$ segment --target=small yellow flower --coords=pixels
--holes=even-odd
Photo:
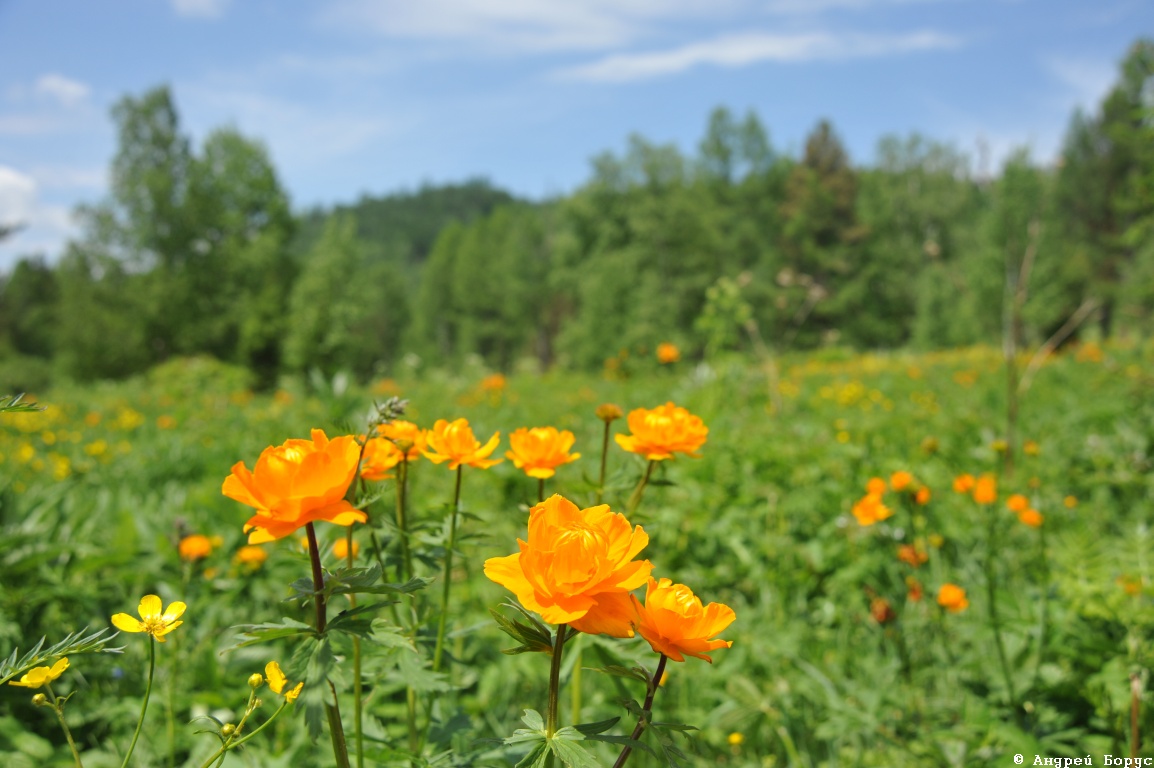
[[[333,556],[338,560],[342,561],[347,560],[349,553],[348,538],[342,537],[335,542],[333,546]],[[359,554],[359,544],[353,540],[352,549],[352,555],[355,560]]]
[[[1069,495],[1064,498],[1063,503],[1066,508],[1071,509],[1075,508],[1078,504],[1078,500],[1074,495]]]
[[[158,595],[146,595],[141,599],[138,609],[140,621],[125,613],[118,613],[111,617],[112,624],[121,631],[136,633],[142,632],[151,635],[158,642],[166,642],[164,636],[182,624],[178,619],[186,610],[186,604],[179,601],[171,603],[167,609],[162,612],[162,601]]]
[[[61,657],[52,667],[44,666],[33,668],[23,675],[19,681],[10,681],[9,685],[31,688],[39,688],[59,678],[68,667],[69,662],[67,657]]]
[[[295,687],[287,691],[284,690],[287,683],[287,679],[276,661],[271,661],[266,665],[265,674],[269,686],[277,695],[282,693],[288,703],[294,702],[300,693],[303,687],[303,682],[298,682]]]
[[[728,735],[727,739],[728,745],[736,747],[742,745],[744,741],[744,737],[742,733],[738,732],[733,732]]]

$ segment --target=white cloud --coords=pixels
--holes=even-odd
[[[57,74],[46,74],[38,78],[34,86],[35,93],[53,100],[66,107],[74,107],[84,102],[90,94],[90,87],[83,83]]]
[[[814,15],[837,10],[865,10],[880,6],[938,2],[942,0],[768,0],[763,7],[768,12],[781,15]]]
[[[230,0],[171,0],[172,7],[176,13],[184,17],[196,18],[213,19],[221,17],[227,8]]]
[[[0,226],[10,226],[27,222],[35,206],[37,187],[33,178],[9,167],[0,166]]]
[[[675,74],[700,65],[709,65],[733,68],[769,61],[790,62],[887,56],[913,51],[937,50],[956,47],[961,43],[956,39],[930,30],[903,35],[835,35],[827,33],[810,33],[782,35],[755,32],[727,35],[662,51],[610,55],[591,63],[557,72],[561,78],[600,82],[627,82]]]
[[[1112,61],[1071,58],[1051,58],[1045,61],[1046,68],[1064,87],[1068,96],[1074,101],[1074,105],[1088,111],[1093,111],[1106,95],[1116,78],[1116,66]]]
[[[331,24],[357,31],[368,31],[392,39],[457,42],[500,51],[550,51],[602,49],[632,42],[662,22],[697,17],[715,19],[744,4],[743,0],[538,0],[337,0],[326,7],[323,19]]]
[[[76,228],[70,211],[66,206],[45,204],[39,199],[38,186],[34,178],[13,168],[0,165],[0,226],[20,225],[20,229],[0,243],[0,269],[5,269],[20,256],[39,252],[54,255],[59,253],[67,239],[75,234]]]

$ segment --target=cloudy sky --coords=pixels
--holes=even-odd
[[[359,196],[481,176],[522,195],[537,198],[567,192],[587,178],[590,156],[605,150],[621,151],[630,132],[694,151],[713,106],[758,112],[778,150],[796,152],[818,118],[831,118],[856,163],[869,164],[880,136],[918,131],[975,154],[984,145],[994,162],[1016,145],[1028,145],[1040,161],[1052,161],[1074,108],[1093,109],[1114,80],[1117,63],[1136,36],[1154,34],[1154,4],[1146,0],[327,0],[0,0],[0,224],[20,222],[26,227],[0,245],[0,270],[20,255],[41,253],[53,259],[74,230],[70,210],[107,194],[107,166],[116,147],[108,110],[119,98],[165,82],[173,88],[185,130],[198,140],[214,127],[229,123],[266,143],[297,208],[354,200]]]

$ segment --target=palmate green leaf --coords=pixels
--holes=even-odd
[[[424,588],[434,581],[430,578],[415,577],[402,584],[381,582],[382,572],[379,564],[375,563],[366,567],[343,568],[333,572],[325,572],[323,593],[327,599],[335,595],[360,594],[400,595],[413,593]],[[303,577],[294,581],[290,586],[293,592],[292,598],[302,598],[313,599],[317,595],[312,577]]]
[[[392,603],[394,601],[379,601],[343,611],[329,621],[325,631],[335,631],[364,638],[369,637],[375,631],[374,626],[375,620],[364,615]]]
[[[536,626],[531,626],[509,619],[495,609],[490,609],[491,614],[502,631],[521,643],[518,647],[510,649],[502,649],[503,653],[512,655],[528,652],[535,652],[552,653],[552,642],[548,633],[542,631]]]
[[[107,628],[86,635],[87,628],[71,633],[53,645],[45,648],[46,638],[42,637],[34,647],[21,656],[15,648],[8,657],[0,661],[0,686],[36,667],[52,663],[62,657],[90,653],[121,653],[124,646],[112,648],[106,647],[119,633]]]
[[[583,736],[570,726],[557,731],[549,742],[549,748],[562,764],[574,768],[601,768],[596,760],[579,742],[584,740]]]
[[[397,659],[397,669],[391,676],[418,692],[442,692],[451,690],[452,686],[448,681],[446,675],[442,673],[436,673],[426,667],[424,659],[417,652],[402,652]]]
[[[237,643],[225,650],[232,650],[295,636],[316,636],[315,630],[311,625],[289,618],[283,618],[280,623],[273,622],[254,625],[241,625],[237,628],[243,630]]]
[[[330,701],[329,679],[335,667],[336,661],[328,638],[320,638],[313,643],[311,650],[306,643],[294,655],[294,659],[300,658],[303,651],[308,650],[308,659],[304,677],[305,685],[299,698],[310,737],[315,740],[322,734],[326,719],[325,704]]]

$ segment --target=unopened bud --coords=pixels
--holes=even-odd
[[[595,413],[598,418],[608,424],[623,417],[623,410],[617,405],[610,403],[604,403],[596,408]]]
[[[253,703],[253,707],[254,709],[263,706],[263,700],[259,698],[257,698]]]
[[[42,693],[38,693],[33,696],[31,700],[33,705],[38,706],[49,706],[49,702],[48,697]]]
[[[254,690],[262,686],[264,682],[263,676],[259,673],[253,673],[248,679],[249,686]]]
[[[225,723],[221,728],[221,735],[226,737],[230,736],[234,734],[236,729],[234,725],[230,723]]]
[[[408,453],[414,446],[413,440],[406,438],[398,438],[393,441],[395,446],[403,453]]]

